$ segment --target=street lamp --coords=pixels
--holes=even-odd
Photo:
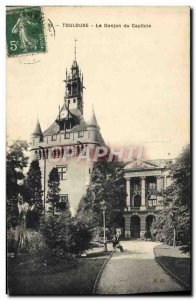
[[[43,150],[43,154],[44,164],[44,216],[45,218],[45,213],[46,199],[46,195],[45,197],[46,191],[46,156],[44,147],[40,146],[38,147]]]
[[[106,235],[106,219],[105,215],[106,209],[106,204],[104,200],[103,201],[102,203],[101,201],[101,208],[103,212],[103,224],[104,238],[104,251],[107,251]]]

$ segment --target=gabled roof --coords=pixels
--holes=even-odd
[[[56,121],[52,123],[44,132],[44,136],[48,135],[57,134],[59,131],[59,126],[56,122]]]
[[[146,161],[140,160],[135,160],[131,161],[126,165],[125,170],[129,170],[142,169],[159,169],[166,168],[170,167],[174,160],[170,159],[158,159],[156,160],[144,160]]]

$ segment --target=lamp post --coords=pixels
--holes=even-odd
[[[46,199],[46,195],[45,197],[46,191],[46,160],[45,149],[41,146],[38,147],[43,150],[43,154],[44,164],[44,216],[45,218],[45,213]]]
[[[106,210],[106,204],[104,200],[103,201],[102,203],[101,201],[101,208],[103,212],[103,224],[104,238],[104,251],[107,251],[106,235],[106,218],[105,214]]]

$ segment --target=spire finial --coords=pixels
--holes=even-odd
[[[75,42],[74,51],[74,59],[76,62],[76,45],[77,39],[75,39],[74,42]]]

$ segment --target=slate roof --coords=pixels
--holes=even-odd
[[[38,136],[42,135],[42,132],[41,127],[38,119],[37,122],[37,123],[35,128],[32,134],[34,136]]]
[[[55,120],[48,128],[48,130],[47,128],[44,132],[44,136],[48,135],[57,134],[59,131],[59,126]]]

